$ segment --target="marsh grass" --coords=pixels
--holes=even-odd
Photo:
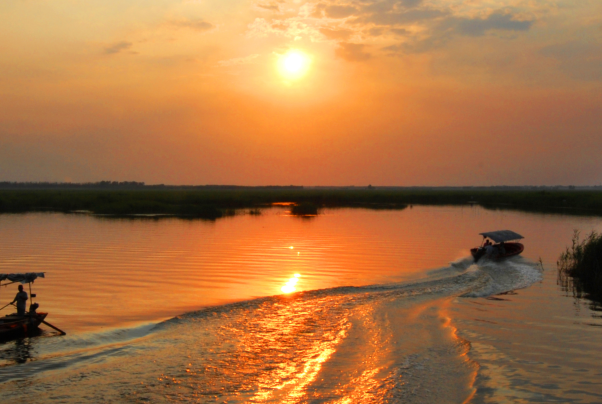
[[[565,250],[561,255],[557,263],[559,284],[566,290],[571,291],[576,298],[586,298],[592,301],[591,308],[597,311],[602,310],[602,233],[591,232],[585,239],[581,240],[579,232],[575,231],[572,241],[572,245]]]
[[[374,209],[404,209],[409,205],[440,205],[467,206],[479,205],[488,209],[510,209],[536,212],[582,214],[602,214],[602,192],[595,191],[459,190],[432,189],[342,188],[273,188],[244,188],[240,189],[213,189],[191,190],[168,189],[112,190],[65,190],[58,189],[36,190],[0,190],[0,213],[40,211],[67,212],[87,210],[97,214],[118,215],[143,214],[162,214],[215,219],[222,217],[235,209],[259,209],[284,201],[299,205],[332,208],[355,207]]]

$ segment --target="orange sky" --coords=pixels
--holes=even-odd
[[[291,1],[129,0],[1,0],[0,5],[0,181],[68,181],[129,180],[171,184],[422,185],[596,185],[602,183],[602,5],[598,1],[360,0]],[[295,77],[279,70],[279,60],[291,50],[301,52],[308,65]]]

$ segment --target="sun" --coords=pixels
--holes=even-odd
[[[278,58],[278,68],[281,75],[287,79],[292,80],[301,78],[308,72],[311,62],[310,57],[304,53],[298,50],[290,50]]]

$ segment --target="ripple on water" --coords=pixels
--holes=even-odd
[[[477,366],[466,357],[470,344],[458,337],[447,313],[451,298],[479,286],[489,276],[483,271],[472,271],[449,277],[416,282],[364,287],[349,287],[312,291],[286,296],[267,297],[188,313],[158,325],[153,332],[134,341],[128,341],[128,335],[111,334],[112,342],[103,346],[87,340],[71,339],[75,346],[69,351],[26,364],[20,372],[37,372],[38,401],[59,398],[67,403],[90,399],[135,400],[146,402],[209,401],[217,398],[230,402],[298,402],[330,400],[342,402],[387,402],[392,399],[407,402],[461,402],[473,393],[472,383]],[[12,383],[20,384],[24,377],[12,376]],[[147,326],[136,331],[142,337],[148,330]],[[20,390],[6,389],[8,398]],[[100,335],[93,338],[96,343],[104,337]]]

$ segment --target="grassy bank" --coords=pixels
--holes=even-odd
[[[579,233],[575,232],[571,246],[561,255],[557,264],[559,273],[559,282],[567,290],[571,290],[576,298],[585,297],[593,301],[592,307],[595,309],[602,309],[602,235],[595,232],[590,233],[584,240],[579,240]]]
[[[49,211],[68,212],[79,210],[88,210],[98,214],[126,215],[131,214],[169,214],[208,218],[219,218],[232,209],[264,207],[277,202],[288,202],[318,207],[364,207],[378,209],[399,209],[411,204],[434,205],[463,205],[476,204],[489,208],[514,209],[541,212],[563,212],[575,214],[602,214],[602,191],[520,191],[393,189],[284,189],[246,188],[242,189],[174,190],[129,190],[125,191],[103,190],[0,190],[0,213],[7,212]]]

